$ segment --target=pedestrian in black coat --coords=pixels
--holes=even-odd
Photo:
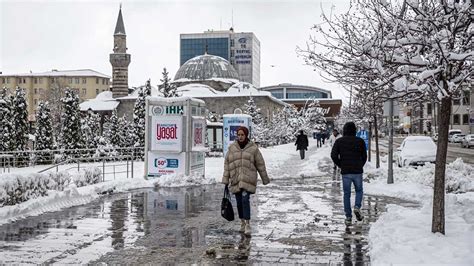
[[[300,155],[301,159],[304,159],[305,155],[305,150],[307,150],[308,144],[308,140],[307,135],[304,134],[303,130],[300,130],[299,133],[300,133],[297,137],[295,144],[297,146],[296,149],[300,151]]]
[[[343,128],[343,137],[337,139],[334,143],[331,153],[331,157],[333,161],[341,170],[341,174],[343,183],[344,199],[344,209],[346,217],[345,223],[349,226],[352,222],[352,213],[350,197],[351,195],[351,185],[354,184],[356,195],[354,207],[354,213],[356,216],[357,220],[361,221],[363,217],[361,213],[361,208],[363,193],[363,167],[367,159],[367,154],[364,141],[362,138],[356,137],[356,125],[352,122],[347,122]]]

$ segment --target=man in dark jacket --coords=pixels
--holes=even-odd
[[[344,200],[344,209],[346,217],[345,223],[349,226],[352,222],[352,214],[350,196],[351,198],[351,184],[354,183],[356,195],[354,209],[354,213],[356,216],[357,220],[361,221],[363,217],[360,210],[362,202],[363,192],[363,182],[362,178],[363,172],[363,167],[367,159],[367,155],[364,140],[356,136],[356,125],[352,122],[347,122],[343,128],[343,136],[335,141],[331,153],[331,157],[334,163],[340,168],[343,182]]]
[[[299,130],[300,134],[298,136],[297,134],[297,139],[295,143],[295,144],[297,147],[296,149],[300,151],[300,155],[301,159],[304,159],[305,155],[305,150],[307,150],[308,144],[308,139],[306,134],[304,134],[303,130]]]

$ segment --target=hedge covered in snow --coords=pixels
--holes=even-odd
[[[53,190],[62,191],[72,183],[79,187],[98,183],[101,178],[101,170],[97,167],[85,169],[73,174],[66,172],[57,172],[45,174],[41,174],[35,173],[27,175],[4,174],[0,179],[0,207],[8,205],[14,205],[35,198],[48,195],[48,190]]]

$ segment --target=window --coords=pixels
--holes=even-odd
[[[459,114],[455,114],[454,116],[453,114],[453,124],[455,125],[459,125],[460,123],[460,116]]]
[[[96,95],[99,94],[99,89],[96,89]]]
[[[82,81],[83,84],[86,84],[87,81],[86,78],[83,78]]]
[[[5,83],[6,81],[6,79],[4,78],[2,78],[2,82]]]
[[[86,95],[87,92],[86,88],[83,88],[82,91],[82,95]]]
[[[71,78],[69,78],[68,81],[71,85],[73,81],[73,79]]]
[[[99,78],[96,78],[96,84],[99,84]]]
[[[469,123],[469,114],[463,114],[463,120],[462,118],[463,125],[468,125]]]
[[[23,83],[26,83],[26,78],[23,78]]]
[[[20,78],[17,79],[19,84],[23,83],[22,82],[22,79]]]
[[[37,99],[34,99],[34,105],[37,105]]]
[[[34,84],[37,84],[38,83],[38,79],[36,78],[34,78]]]
[[[34,94],[37,94],[38,92],[37,88],[34,88]]]
[[[79,78],[75,78],[75,83],[78,84],[80,83]]]
[[[39,83],[42,84],[43,80],[40,76],[39,81]]]
[[[430,115],[432,114],[432,105],[433,104],[429,103],[427,105],[427,114]]]
[[[10,80],[7,76],[7,83],[10,83]]]
[[[43,95],[43,88],[39,88],[39,91],[40,95]]]
[[[453,105],[460,105],[460,99],[458,98],[459,99],[454,99],[453,101]]]
[[[102,84],[105,85],[105,79],[102,79]]]

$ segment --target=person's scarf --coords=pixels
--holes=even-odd
[[[247,144],[249,141],[247,137],[246,137],[244,141],[242,142],[238,141],[238,143],[241,149],[245,149],[244,148]]]

